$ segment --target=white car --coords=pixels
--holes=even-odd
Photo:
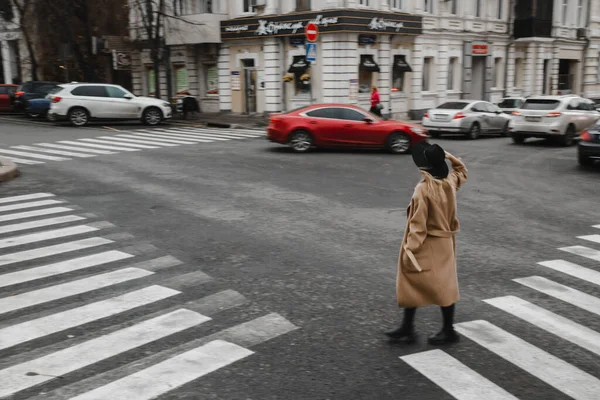
[[[600,118],[600,112],[596,111],[593,101],[572,95],[564,96],[543,96],[527,98],[523,105],[517,110],[513,112],[509,129],[514,143],[520,144],[530,137],[555,139],[565,146],[572,145],[576,137],[585,129],[595,124]]]
[[[63,84],[49,95],[50,105],[48,116],[49,120],[68,120],[73,125],[78,127],[87,125],[91,119],[112,120],[139,120],[148,125],[158,125],[161,121],[172,118],[171,104],[162,100],[148,97],[137,97],[119,85],[104,84],[72,83],[70,84]]]

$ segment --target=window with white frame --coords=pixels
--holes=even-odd
[[[252,12],[254,12],[254,6],[258,5],[257,4],[257,0],[242,0],[243,2],[243,12],[247,13]]]
[[[475,0],[475,17],[482,17],[482,0]]]
[[[205,65],[206,90],[206,96],[214,96],[219,94],[218,81],[218,68],[216,64],[212,64],[208,65]]]
[[[359,0],[359,4],[363,6],[371,6],[371,0]]]
[[[451,15],[457,15],[458,14],[457,3],[458,0],[450,0],[448,6],[449,7],[448,9]]]
[[[390,0],[390,5],[392,9],[404,10],[404,1],[402,0]]]
[[[423,61],[422,78],[422,90],[428,92],[426,91],[431,91],[433,84],[432,86],[433,73],[432,75],[433,61],[433,57],[425,57]]]
[[[207,13],[211,13],[215,12],[213,4],[215,2],[212,0],[196,0],[196,13],[199,14]]]
[[[447,79],[447,90],[456,90],[456,83],[457,79],[456,78],[458,71],[458,58],[456,57],[451,57],[449,60],[448,72]]]
[[[423,3],[424,9],[423,7],[424,12],[433,14],[435,10],[434,9],[434,4],[435,0],[422,0],[425,2]]]
[[[504,1],[502,0],[497,0],[497,9],[496,18],[502,21],[503,17]]]
[[[498,57],[497,56],[494,60],[494,64],[493,75],[492,81],[493,87],[499,88],[502,87],[502,58]]]
[[[566,25],[567,23],[568,10],[568,6],[569,0],[562,0],[562,25]]]
[[[577,26],[581,27],[585,26],[583,10],[584,8],[584,0],[578,0],[577,11],[577,22],[579,25]]]

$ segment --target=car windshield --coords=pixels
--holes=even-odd
[[[518,99],[505,99],[497,105],[499,106],[497,107],[504,108],[515,108],[519,107],[521,101]]]
[[[461,110],[465,108],[468,104],[469,103],[463,102],[447,102],[436,108],[440,109],[457,110]]]
[[[560,105],[560,101],[556,100],[544,99],[530,99],[525,101],[525,102],[521,108],[523,109],[536,110],[554,110]]]

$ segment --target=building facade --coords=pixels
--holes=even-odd
[[[4,20],[4,15],[0,12],[0,83],[8,84],[19,83],[21,79],[21,69],[20,56],[22,44],[21,41],[21,35],[15,13],[13,11],[11,21]]]

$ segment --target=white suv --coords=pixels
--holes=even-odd
[[[157,125],[163,120],[172,118],[171,104],[162,100],[148,97],[137,97],[119,85],[103,84],[72,83],[70,84],[62,84],[47,97],[51,102],[48,118],[52,120],[69,120],[73,126],[84,126],[92,119],[129,120],[137,119],[148,125]]]
[[[525,139],[530,137],[555,139],[565,146],[570,146],[581,131],[595,124],[600,118],[600,112],[596,111],[592,101],[573,95],[565,96],[543,96],[527,98],[521,107],[513,112],[509,128],[513,141],[518,144],[523,143]]]

